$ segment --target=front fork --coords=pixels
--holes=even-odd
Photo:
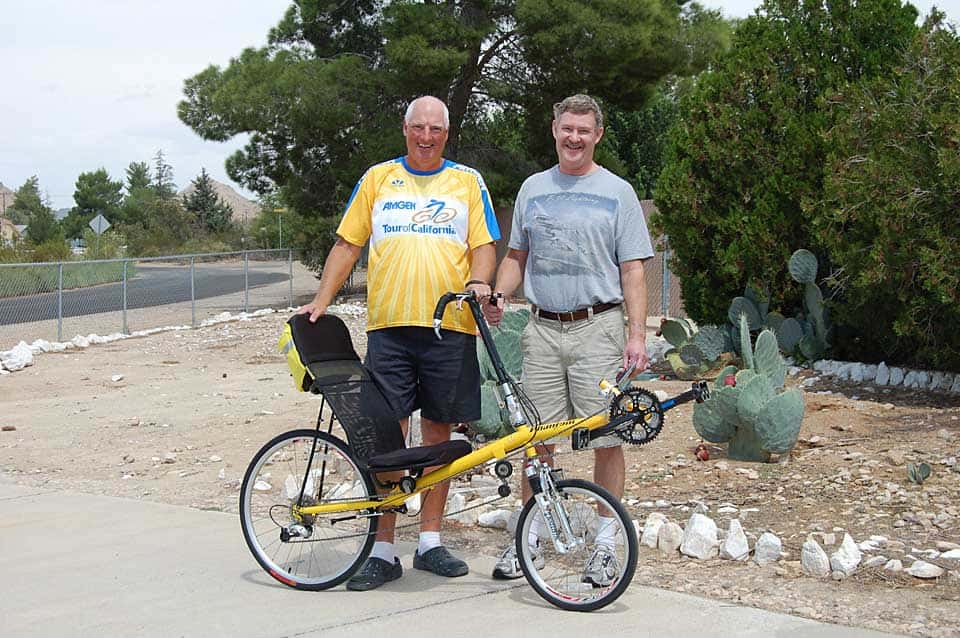
[[[525,467],[525,472],[540,511],[556,550],[560,554],[565,554],[582,544],[583,540],[576,537],[566,511],[562,505],[560,494],[557,490],[553,475],[553,468],[534,457],[527,460]]]

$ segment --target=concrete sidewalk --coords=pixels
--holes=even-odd
[[[562,612],[539,598],[523,579],[506,583],[489,580],[494,559],[469,555],[470,575],[450,580],[410,568],[412,547],[401,546],[405,577],[370,593],[347,592],[343,587],[324,592],[299,592],[276,583],[259,568],[244,544],[237,516],[146,502],[26,488],[0,482],[0,636],[73,636],[218,636],[266,638],[296,636],[476,636],[573,635],[622,636],[853,637],[881,636],[886,634],[838,626],[635,585],[615,603],[595,613]]]

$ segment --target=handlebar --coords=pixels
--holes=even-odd
[[[460,307],[465,301],[473,316],[483,343],[487,351],[496,373],[498,383],[503,384],[511,381],[505,370],[480,306],[480,301],[473,290],[460,292],[446,292],[438,301],[433,316],[433,327],[438,340],[442,340],[441,327],[443,315],[448,304],[455,300]],[[496,305],[497,296],[491,295],[490,303]]]

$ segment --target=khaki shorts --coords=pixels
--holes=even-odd
[[[523,360],[522,384],[525,392],[537,408],[543,424],[574,418],[582,418],[608,409],[609,399],[601,394],[598,383],[602,378],[613,382],[622,364],[627,337],[622,306],[579,321],[565,322],[540,318],[532,313],[521,337]],[[622,440],[613,435],[594,440],[590,447],[612,447],[622,444]]]

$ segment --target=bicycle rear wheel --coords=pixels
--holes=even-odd
[[[614,602],[628,587],[634,575],[638,556],[638,543],[635,529],[629,515],[619,501],[603,488],[584,480],[572,479],[556,482],[556,497],[551,499],[550,514],[559,527],[560,513],[565,513],[573,533],[572,538],[560,531],[561,540],[567,545],[567,551],[562,553],[555,547],[536,499],[529,499],[519,516],[516,535],[516,550],[526,579],[539,595],[552,604],[566,610],[593,611]],[[540,540],[536,547],[528,543],[531,526],[539,518]],[[612,520],[601,528],[598,505],[606,509],[605,518]]]
[[[336,586],[350,577],[369,554],[374,541],[378,518],[369,511],[351,511],[334,514],[297,517],[292,510],[295,504],[309,505],[341,501],[367,501],[374,492],[369,475],[359,467],[348,445],[336,437],[312,430],[295,430],[278,435],[257,452],[247,470],[241,486],[240,501],[241,525],[246,542],[258,563],[275,579],[291,587],[308,590],[322,590]]]

